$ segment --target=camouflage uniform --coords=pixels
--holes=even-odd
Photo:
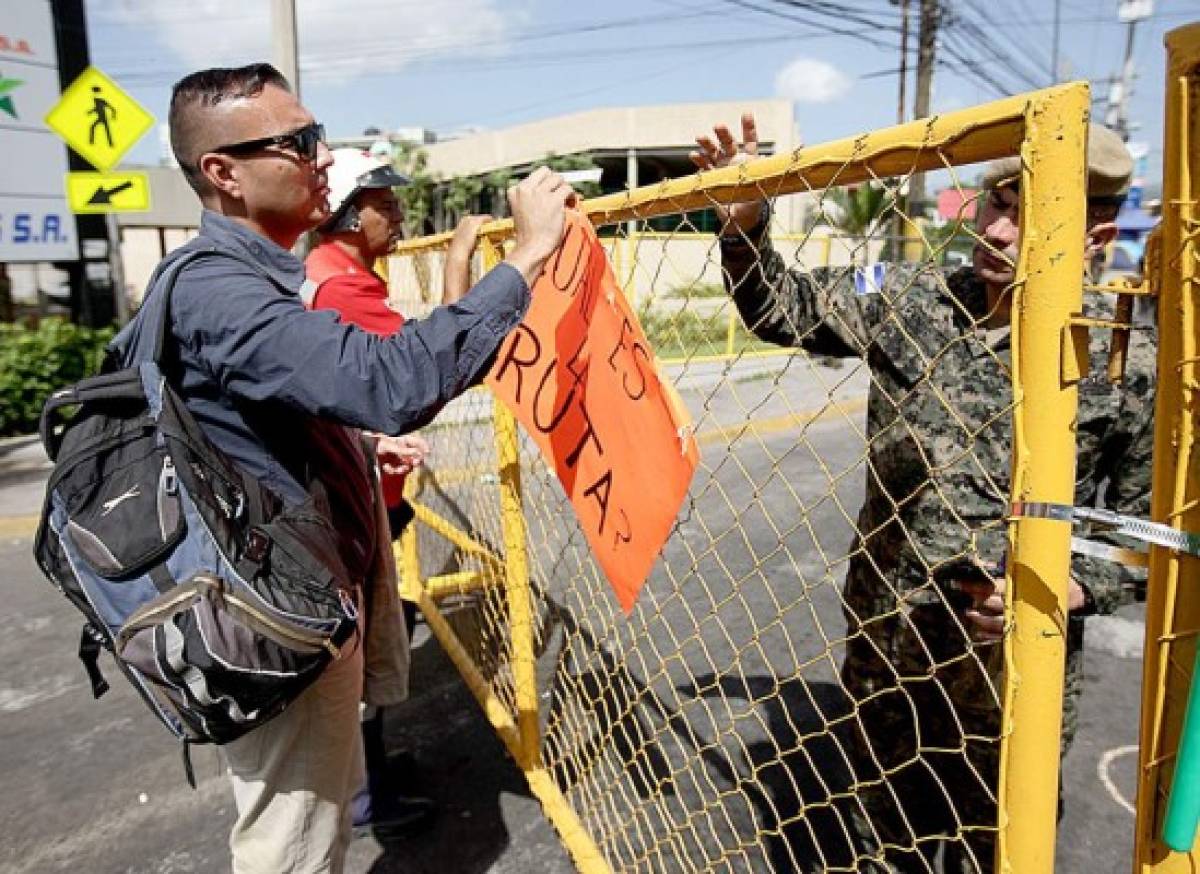
[[[864,857],[885,858],[893,871],[932,871],[940,849],[945,871],[992,871],[999,748],[1001,646],[973,643],[962,611],[970,600],[952,581],[1003,575],[1010,482],[1012,401],[1009,327],[986,328],[986,288],[969,267],[950,271],[928,263],[886,265],[879,289],[863,288],[863,275],[852,268],[824,268],[806,274],[789,270],[767,239],[764,222],[745,239],[721,238],[726,279],[745,324],[762,339],[818,354],[865,359],[871,374],[867,415],[868,460],[865,501],[859,515],[843,596],[848,638],[841,679],[855,706],[858,740],[854,764],[860,810],[853,817]],[[1105,480],[1103,505],[1131,515],[1148,515],[1154,364],[1153,336],[1134,331],[1123,386],[1106,381],[1108,333],[1093,331],[1090,370],[1079,391],[1077,505],[1096,506]],[[1130,572],[1116,564],[1076,555],[1071,570],[1090,595],[1092,609],[1111,613],[1132,583]],[[1082,618],[1073,616],[1069,624],[1063,751],[1074,733],[1081,678]]]

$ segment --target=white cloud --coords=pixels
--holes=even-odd
[[[775,89],[778,96],[789,98],[798,103],[826,103],[836,100],[848,92],[853,83],[849,77],[827,62],[811,58],[800,57],[793,60],[778,72],[775,79]]]
[[[511,14],[501,14],[498,0],[465,0],[386,2],[379,0],[296,0],[301,76],[307,81],[341,82],[363,74],[397,72],[418,61],[467,54],[474,56],[504,53]],[[270,4],[259,0],[189,0],[181,3],[162,0],[92,0],[106,21],[149,30],[182,60],[187,69],[246,63],[270,58]]]

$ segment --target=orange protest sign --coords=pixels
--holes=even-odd
[[[531,307],[524,320],[502,346],[487,381],[498,397],[514,411],[562,483],[597,559],[626,614],[630,611],[674,522],[699,460],[688,415],[669,385],[660,379],[649,343],[622,292],[591,224],[582,215],[571,211],[565,241],[533,288]]]

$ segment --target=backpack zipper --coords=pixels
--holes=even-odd
[[[118,655],[122,653],[130,638],[138,631],[159,624],[199,599],[205,590],[213,592],[227,607],[231,606],[250,619],[257,630],[279,643],[312,651],[325,648],[336,660],[340,654],[339,648],[325,635],[309,633],[286,626],[255,606],[228,591],[223,579],[209,574],[197,574],[171,597],[150,602],[132,613],[116,634],[115,641]]]

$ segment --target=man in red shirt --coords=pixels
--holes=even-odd
[[[334,164],[329,171],[331,217],[318,229],[319,242],[305,260],[308,281],[305,303],[313,309],[335,309],[344,320],[378,335],[392,335],[400,329],[405,317],[389,303],[387,283],[373,270],[376,260],[387,255],[402,234],[403,211],[393,189],[409,182],[386,161],[350,148],[333,150]],[[402,501],[404,474],[421,464],[428,453],[428,444],[416,434],[388,439],[381,446],[384,496],[395,537],[411,518],[411,509]],[[444,277],[443,306],[457,302],[469,288],[470,260],[475,248],[478,230],[491,216],[466,216],[459,224],[447,253]]]
[[[405,317],[389,303],[387,283],[373,270],[376,260],[387,255],[402,234],[403,211],[393,189],[409,182],[387,162],[356,149],[333,150],[334,162],[328,173],[330,216],[318,229],[318,244],[305,259],[307,279],[301,293],[307,306],[314,309],[334,309],[343,321],[386,337],[400,330]],[[362,724],[369,782],[354,800],[355,826],[373,825],[376,837],[385,840],[427,820],[434,808],[430,799],[400,796],[389,777],[383,738],[382,711],[366,714]],[[414,514],[403,498],[404,476],[423,463],[429,452],[428,443],[416,433],[392,437],[379,435],[377,449],[392,536],[397,538]],[[469,289],[470,260],[474,251],[478,229],[490,216],[467,216],[459,225],[446,257],[443,305],[459,300]],[[410,635],[415,621],[415,606],[406,602],[405,615]]]
[[[403,212],[393,189],[409,183],[390,163],[356,149],[335,149],[333,166],[329,168],[330,218],[318,228],[319,242],[305,260],[306,273],[305,304],[316,310],[336,310],[344,321],[383,337],[397,333],[405,317],[388,301],[388,286],[373,268],[378,258],[386,257],[402,234]],[[404,474],[421,465],[428,453],[428,444],[417,434],[385,439],[378,447],[383,469],[383,492],[395,538],[412,517],[412,511],[403,502]],[[442,305],[454,304],[470,288],[470,263],[479,229],[492,216],[468,216],[459,223],[446,255]]]

